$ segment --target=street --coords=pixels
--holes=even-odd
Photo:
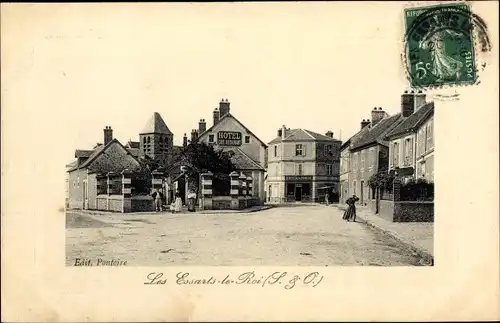
[[[88,215],[77,211],[68,211],[66,221],[66,265],[95,265],[160,266],[176,265],[237,266],[258,266],[262,265],[285,266],[336,266],[340,265],[389,266],[414,266],[420,264],[420,259],[395,240],[374,230],[362,222],[345,222],[342,218],[342,212],[336,208],[317,205],[294,207],[278,207],[251,213],[202,214],[198,213],[172,214],[165,212],[160,213]]]

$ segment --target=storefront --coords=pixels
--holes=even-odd
[[[285,193],[287,202],[312,202],[312,190],[313,176],[297,175],[295,176],[285,176]]]

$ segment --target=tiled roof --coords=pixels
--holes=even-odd
[[[351,146],[351,149],[356,149],[361,148],[364,146],[379,142],[383,141],[387,133],[395,126],[401,121],[401,114],[400,113],[381,120],[373,127],[372,127],[360,137],[358,141]]]
[[[140,142],[136,141],[130,141],[128,142],[126,147],[129,148],[138,148],[136,149],[140,148]]]
[[[148,121],[143,129],[140,133],[141,134],[155,133],[168,134],[172,134],[172,133],[168,128],[166,124],[159,113],[155,112],[151,118]]]
[[[78,161],[76,160],[66,165],[67,168],[71,168],[70,169],[75,167],[76,165],[77,167]]]
[[[263,170],[265,169],[253,160],[240,149],[238,148],[234,148],[236,149],[224,149],[227,151],[233,151],[234,155],[231,157],[231,161],[232,161],[234,166],[239,170]]]
[[[367,125],[366,127],[364,127],[359,131],[351,137],[345,142],[342,145],[340,149],[342,150],[346,147],[356,144],[362,136],[366,134],[370,129]]]
[[[333,138],[308,130],[300,128],[285,131],[287,132],[284,141],[326,141],[340,141],[337,139]],[[268,143],[273,144],[278,143],[282,141],[281,137],[277,137]]]
[[[230,113],[228,113],[222,117],[219,121],[218,123],[227,118],[231,118],[233,119],[250,134],[254,136],[264,147],[267,147],[267,145],[260,139],[250,130],[242,123],[235,117]],[[205,134],[209,132],[213,129],[215,125],[213,125],[205,131],[203,133],[199,134],[198,138],[200,138]]]
[[[434,110],[434,102],[429,102],[420,108],[411,115],[405,119],[390,131],[386,136],[388,138],[394,137],[413,131],[415,131],[417,127],[429,117],[433,114]]]
[[[90,157],[90,156],[93,152],[93,150],[75,150],[75,158],[86,158]]]
[[[140,155],[140,149],[138,148],[128,148],[126,149],[130,152],[132,156],[137,157]]]

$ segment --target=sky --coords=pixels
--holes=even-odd
[[[345,140],[359,129],[361,119],[370,117],[370,109],[381,106],[389,113],[398,113],[401,92],[407,88],[401,57],[402,14],[400,6],[380,3],[350,4],[287,4],[279,5],[226,3],[214,5],[189,4],[149,5],[125,4],[106,10],[104,6],[97,11],[82,5],[59,6],[40,22],[38,31],[22,25],[32,36],[31,56],[25,64],[32,64],[31,79],[44,86],[40,99],[52,105],[64,121],[57,126],[63,135],[60,140],[68,162],[72,160],[75,149],[90,149],[98,142],[102,142],[104,126],[112,126],[115,137],[124,143],[129,139],[138,140],[138,134],[153,112],[159,112],[174,135],[174,142],[181,145],[183,134],[196,128],[200,118],[205,118],[210,127],[212,123],[212,112],[222,97],[231,101],[231,112],[266,143],[272,140],[281,124],[291,128],[300,127],[321,133],[331,130],[336,138]],[[385,16],[372,15],[373,6],[385,6]]]

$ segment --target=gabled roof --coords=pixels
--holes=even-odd
[[[434,111],[434,102],[429,102],[424,105],[400,123],[395,127],[386,135],[387,139],[397,137],[405,134],[409,132],[413,132],[417,130],[417,128],[431,116],[433,115]]]
[[[115,139],[111,140],[107,145],[101,145],[96,147],[93,151],[91,155],[80,165],[76,164],[71,168],[67,171],[69,172],[73,171],[77,169],[81,169],[88,168],[93,161],[100,155],[109,147],[114,143],[117,143],[132,156],[135,160],[139,162],[136,157],[115,138]]]
[[[262,166],[257,163],[242,151],[242,150],[238,148],[235,148],[231,149],[223,149],[226,151],[234,151],[234,155],[230,158],[234,166],[239,170],[265,170]]]
[[[352,150],[358,149],[368,145],[378,143],[386,145],[387,144],[384,140],[386,134],[394,127],[401,122],[401,113],[399,113],[394,115],[387,118],[381,119],[376,125],[372,127],[360,137],[358,141],[351,146]]]
[[[359,139],[368,132],[369,132],[370,128],[369,126],[365,126],[359,131],[348,139],[347,141],[343,143],[340,149],[341,150],[345,149],[345,148],[355,144],[359,141]]]
[[[66,167],[71,169],[72,168],[76,166],[77,166],[78,162],[78,160],[76,160],[66,165]]]
[[[93,150],[77,150],[79,149],[75,150],[75,158],[86,158],[90,157],[90,156],[93,152]]]
[[[268,144],[273,144],[278,143],[284,141],[291,141],[289,142],[298,141],[334,141],[336,142],[340,140],[333,138],[305,129],[298,128],[296,129],[287,130],[285,136],[286,136],[284,140],[280,137],[275,138]]]
[[[128,148],[138,148],[136,149],[140,148],[140,142],[136,141],[129,141],[126,146]]]
[[[158,112],[154,112],[153,116],[150,118],[140,133],[141,134],[159,133],[164,134],[172,134],[172,133],[169,129],[159,113]]]
[[[267,147],[267,145],[260,139],[250,130],[242,123],[235,117],[230,113],[228,113],[222,117],[217,124],[213,125],[205,131],[197,136],[200,138],[207,133],[212,131],[213,128],[222,121],[227,118],[231,118],[237,122],[240,126],[244,128],[246,132],[252,135],[265,147]]]
[[[126,148],[130,153],[132,156],[137,157],[140,155],[140,149],[138,148]]]

